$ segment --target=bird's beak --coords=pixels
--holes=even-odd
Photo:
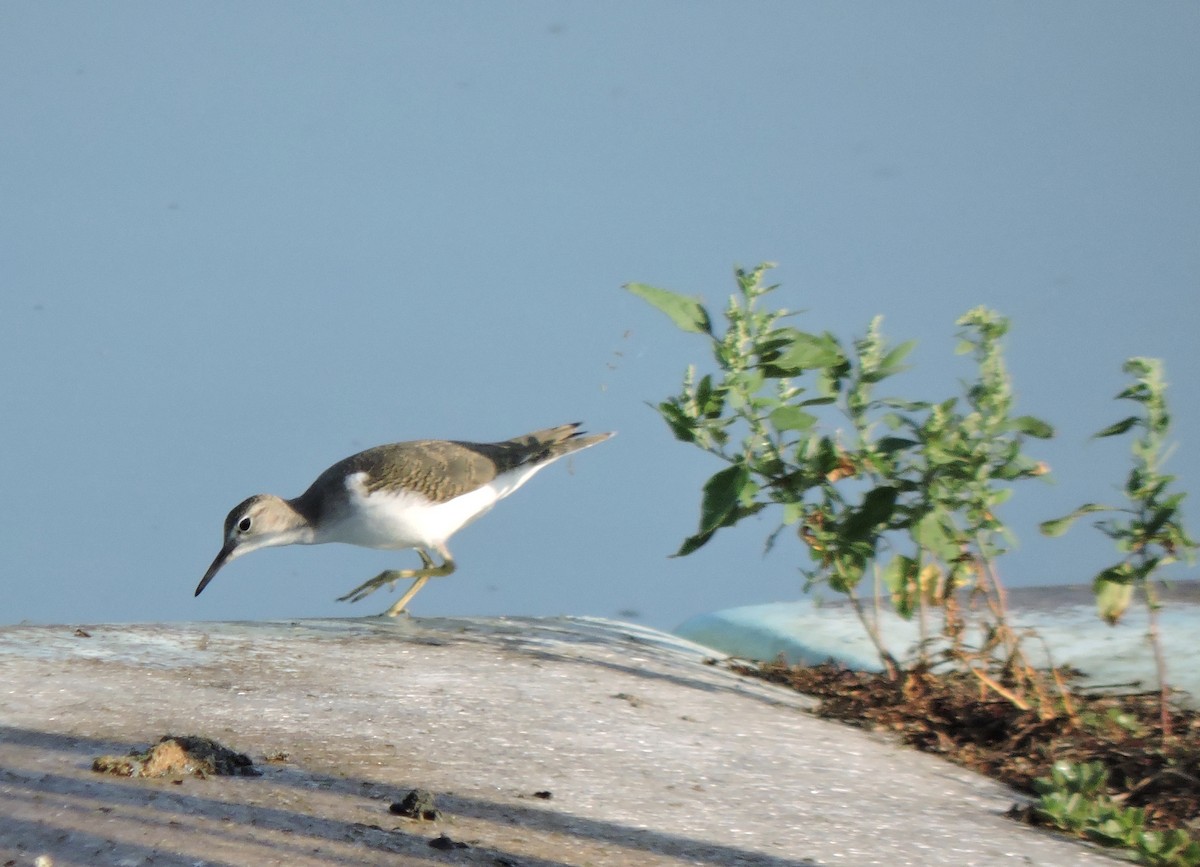
[[[225,544],[208,569],[195,590],[195,596],[198,596],[205,588],[219,570],[229,561],[236,547],[235,542],[231,541]]]

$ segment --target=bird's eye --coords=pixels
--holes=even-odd
[[[251,518],[247,516],[242,518],[237,525],[239,531],[244,533],[249,531],[252,523]]]

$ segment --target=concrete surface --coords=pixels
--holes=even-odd
[[[995,782],[805,712],[807,699],[704,663],[707,650],[653,630],[603,620],[565,619],[439,619],[4,627],[0,640],[0,863],[71,865],[414,865],[455,864],[548,867],[563,865],[1024,865],[1106,865],[1116,863],[1104,854],[1003,818],[1015,795]],[[166,733],[204,735],[251,756],[265,775],[153,780],[105,776],[91,771],[93,757],[144,748]],[[387,808],[417,787],[432,791],[443,816],[433,823],[402,819]],[[467,847],[439,851],[428,843],[443,834]]]

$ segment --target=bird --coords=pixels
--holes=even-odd
[[[457,567],[446,544],[452,535],[491,509],[495,503],[513,493],[540,470],[564,456],[607,440],[616,432],[588,434],[579,430],[580,423],[571,423],[533,432],[501,442],[483,443],[441,440],[420,440],[376,446],[339,461],[320,474],[304,493],[290,500],[271,494],[255,494],[234,507],[225,518],[222,547],[194,591],[197,597],[226,564],[247,553],[265,547],[336,542],[377,549],[415,549],[422,563],[420,568],[386,570],[337,599],[356,603],[380,588],[410,578],[414,584],[383,614],[394,617],[403,612],[416,594],[431,578],[449,576]]]

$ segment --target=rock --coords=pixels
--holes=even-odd
[[[261,772],[254,768],[252,760],[248,756],[236,752],[210,739],[198,736],[172,736],[168,735],[144,752],[133,752],[126,756],[100,756],[94,760],[92,768],[96,772],[135,777],[197,776],[202,778],[210,776],[260,776]]]
[[[390,805],[389,810],[392,814],[425,821],[435,821],[441,818],[441,813],[436,808],[433,795],[428,791],[421,789],[414,789],[408,793],[402,801]]]

